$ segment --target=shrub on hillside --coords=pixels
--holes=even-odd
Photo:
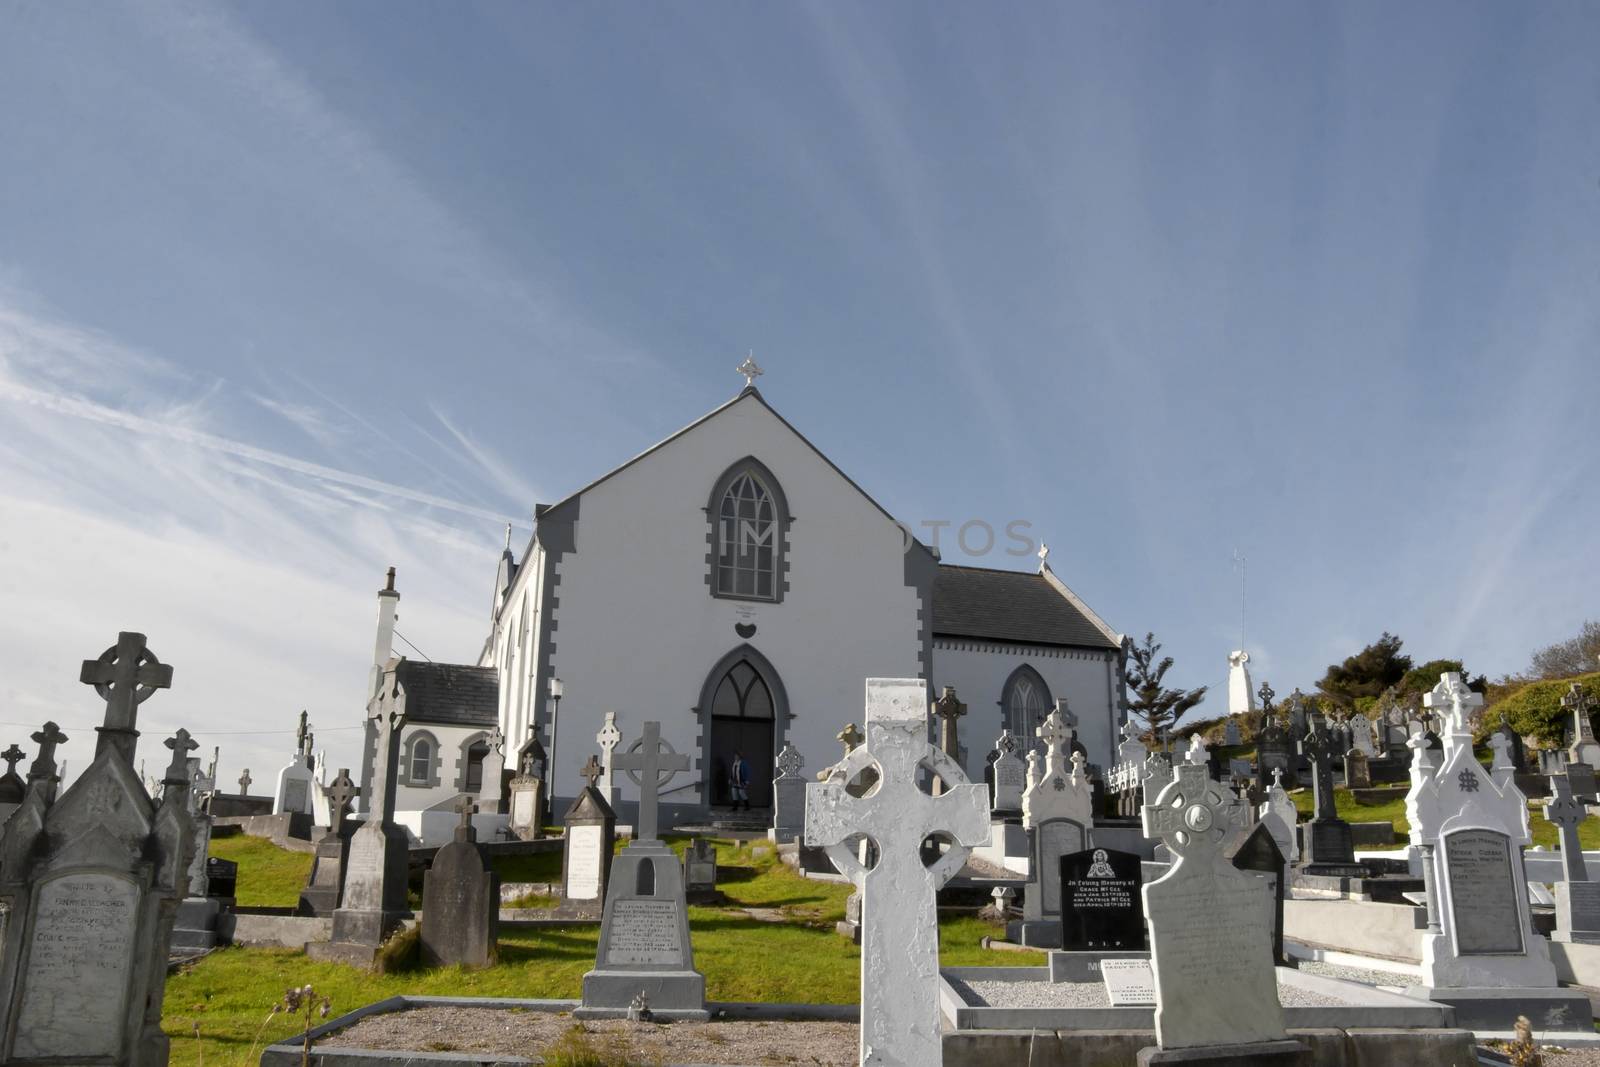
[[[1524,686],[1505,699],[1486,709],[1480,721],[1480,731],[1485,734],[1499,727],[1502,717],[1519,735],[1536,740],[1542,747],[1561,747],[1568,727],[1568,712],[1560,703],[1574,681],[1580,683],[1589,699],[1591,710],[1600,710],[1600,672],[1574,678],[1536,682]]]

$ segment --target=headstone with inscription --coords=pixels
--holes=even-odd
[[[1254,873],[1267,882],[1272,892],[1274,903],[1272,957],[1275,963],[1287,963],[1283,950],[1283,929],[1287,858],[1279,847],[1276,836],[1264,822],[1258,822],[1252,830],[1228,849],[1230,861],[1237,869]]]
[[[113,648],[83,664],[80,680],[94,686],[106,705],[91,764],[58,799],[57,747],[67,739],[53,722],[32,736],[38,747],[24,796],[0,840],[0,978],[0,1064],[106,1064],[121,1067],[156,1067],[168,1063],[170,1043],[160,1028],[170,937],[178,904],[187,890],[188,853],[193,843],[189,814],[189,753],[197,746],[183,729],[166,742],[172,752],[159,803],[153,802],[133,766],[138,704],[171,683],[172,671],[149,651],[142,634],[122,632]]]
[[[408,841],[405,830],[393,823],[399,752],[399,732],[405,720],[403,679],[406,659],[393,656],[386,664],[368,708],[369,729],[376,742],[371,801],[367,817],[351,835],[345,861],[339,907],[334,911],[331,941],[310,943],[306,952],[314,958],[368,967],[374,962],[379,945],[411,915],[407,900]]]
[[[1550,778],[1551,796],[1543,802],[1544,817],[1558,828],[1563,866],[1563,878],[1555,884],[1556,927],[1551,936],[1553,941],[1591,943],[1600,942],[1600,884],[1589,880],[1577,828],[1587,815],[1587,808],[1573,797],[1565,775],[1555,775]]]
[[[1347,721],[1347,725],[1350,732],[1350,747],[1361,752],[1369,759],[1377,757],[1379,752],[1374,740],[1371,721],[1359,711],[1351,715]]]
[[[459,966],[470,969],[491,966],[497,957],[499,902],[499,876],[493,871],[481,846],[477,843],[471,817],[476,805],[464,796],[457,801],[460,823],[454,831],[453,840],[439,849],[424,877],[423,908],[419,941],[422,960],[428,966]]]
[[[1569,760],[1565,764],[1562,773],[1567,777],[1572,795],[1579,800],[1590,803],[1595,802],[1600,794],[1600,784],[1597,780],[1595,767],[1588,764]]]
[[[707,904],[717,899],[717,865],[715,849],[710,841],[703,838],[694,838],[688,843],[683,855],[684,882],[686,901],[696,904]]]
[[[274,796],[273,814],[292,813],[309,815],[314,813],[313,798],[315,777],[312,769],[313,761],[311,747],[314,737],[307,719],[307,712],[302,710],[296,736],[297,746],[293,758],[278,773]]]
[[[778,844],[788,844],[803,836],[806,780],[803,775],[804,759],[794,745],[786,743],[776,760],[777,776],[773,782],[774,806],[774,821],[768,837]]]
[[[613,754],[614,769],[626,771],[640,788],[637,837],[611,862],[595,968],[584,975],[582,1004],[573,1014],[579,1018],[625,1018],[630,1004],[642,993],[655,1016],[671,1019],[706,1020],[704,977],[694,968],[681,866],[676,854],[657,837],[659,792],[678,772],[690,770],[690,760],[660,737],[659,722],[644,722],[641,736],[626,752]]]
[[[997,756],[993,764],[992,798],[991,802],[993,814],[997,817],[1012,818],[1020,816],[1022,799],[1026,784],[1026,766],[1018,751],[1020,747],[1018,740],[1009,730],[1003,730],[995,749]]]
[[[1372,783],[1369,756],[1358,747],[1351,747],[1344,756],[1346,787],[1350,789],[1370,788]]]
[[[1142,893],[1142,859],[1136,854],[1105,848],[1092,848],[1060,857],[1059,865],[1062,929],[1062,948],[1067,951],[1115,950],[1132,951],[1147,949]]]
[[[338,775],[325,791],[329,814],[329,828],[317,842],[312,866],[299,898],[297,914],[305,916],[331,916],[339,906],[345,861],[348,852],[351,829],[346,820],[351,804],[358,791],[346,768],[341,768]]]
[[[1153,970],[1148,958],[1114,958],[1100,961],[1099,970],[1110,1007],[1143,1007],[1156,1005],[1157,1001]]]
[[[521,840],[537,840],[543,838],[543,828],[547,818],[547,798],[544,783],[547,761],[546,753],[537,735],[529,737],[518,752],[516,773],[509,783],[509,830]]]
[[[967,783],[960,766],[927,740],[927,686],[921,679],[866,679],[867,739],[830,772],[828,780],[808,787],[806,843],[827,848],[834,865],[854,882],[863,896],[859,1063],[865,1067],[937,1067],[942,1061],[936,891],[962,868],[972,846],[983,843],[988,837],[988,806],[982,787]],[[877,843],[878,859],[870,868],[860,862],[851,842],[863,835]],[[877,787],[859,796],[849,786],[870,766],[881,771]],[[944,781],[945,791],[933,797],[919,787],[918,776],[924,768]],[[922,852],[923,841],[934,835],[946,842],[938,858],[928,864]]]
[[[1255,1060],[1292,1063],[1303,1047],[1286,1037],[1271,946],[1272,899],[1266,883],[1233,867],[1222,853],[1224,841],[1243,824],[1240,799],[1208,777],[1203,766],[1183,765],[1143,810],[1144,835],[1162,838],[1175,859],[1167,874],[1143,888],[1156,990],[1155,1028],[1158,1046],[1140,1050],[1139,1065],[1166,1063],[1248,1064]]]
[[[616,818],[612,809],[596,783],[603,773],[599,763],[592,755],[581,771],[587,784],[566,812],[564,819],[563,888],[560,912],[586,918],[599,917],[603,909],[614,848]]]
[[[1053,710],[1034,731],[1047,747],[1040,775],[1022,798],[1023,824],[1029,835],[1030,851],[1029,882],[1024,892],[1022,921],[1012,924],[1009,939],[1032,947],[1061,948],[1063,910],[1060,857],[1088,848],[1095,807],[1082,753],[1072,753],[1069,769],[1067,755],[1071,735],[1059,708]]]
[[[1224,728],[1223,742],[1224,746],[1239,746],[1242,742],[1241,732],[1237,719],[1229,715]]]
[[[1510,1030],[1518,1014],[1528,1015],[1542,1029],[1589,1028],[1589,1003],[1559,990],[1546,939],[1532,928],[1523,852],[1530,839],[1526,798],[1511,780],[1500,786],[1475,758],[1468,712],[1482,704],[1482,697],[1468,690],[1457,673],[1446,673],[1424,702],[1442,721],[1442,749],[1437,770],[1414,770],[1405,808],[1415,834],[1427,890],[1426,928],[1421,936],[1421,986],[1411,992],[1456,1007],[1458,1026]],[[1412,741],[1419,762],[1431,749],[1422,734]]]
[[[1337,814],[1333,781],[1333,764],[1335,745],[1320,714],[1308,714],[1309,728],[1301,743],[1301,751],[1309,765],[1314,791],[1314,811],[1312,820],[1302,828],[1302,861],[1306,872],[1315,874],[1362,876],[1366,869],[1354,863],[1353,834],[1350,825]]]

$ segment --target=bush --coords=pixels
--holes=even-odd
[[[1568,711],[1560,703],[1574,681],[1580,683],[1588,697],[1592,709],[1600,710],[1600,672],[1574,678],[1536,682],[1524,686],[1505,699],[1486,709],[1482,717],[1480,729],[1486,734],[1498,728],[1502,717],[1519,735],[1536,740],[1543,747],[1561,747],[1568,728]]]

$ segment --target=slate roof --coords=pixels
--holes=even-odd
[[[969,637],[1024,643],[1112,649],[1119,646],[1103,629],[1043,574],[941,564],[936,573],[934,586],[933,631],[938,636]]]
[[[406,721],[491,729],[498,723],[498,680],[495,668],[439,663],[421,662],[407,659],[398,668],[398,679],[405,691]]]

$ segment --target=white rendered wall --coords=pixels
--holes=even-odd
[[[749,642],[775,666],[790,702],[786,737],[803,753],[810,774],[838,757],[834,736],[848,721],[862,721],[864,681],[868,676],[913,677],[920,674],[919,597],[905,582],[904,542],[899,528],[758,401],[747,397],[583,494],[575,530],[575,551],[559,557],[552,670],[565,684],[555,768],[557,795],[571,797],[579,787],[578,768],[591,751],[605,711],[618,711],[626,748],[647,718],[661,721],[663,736],[678,750],[699,758],[700,718],[694,710],[708,673],[724,655],[745,642],[733,630],[738,621],[758,626]],[[753,455],[777,477],[794,519],[788,537],[789,588],[781,604],[714,598],[707,584],[707,502],[714,483],[732,464]],[[637,788],[621,773],[617,777],[623,800],[637,800]],[[701,803],[699,789],[666,797],[674,803]],[[699,779],[699,769],[675,779],[669,788]]]
[[[455,784],[462,769],[457,765],[463,760],[462,745],[470,738],[484,733],[482,729],[440,725],[430,723],[414,724],[409,722],[402,725],[399,739],[402,763],[396,787],[396,811],[420,811],[450,800],[461,793]],[[435,756],[438,787],[421,788],[404,784],[410,769],[404,765],[407,751],[406,739],[418,732],[430,733],[440,744]]]
[[[1066,699],[1072,712],[1078,716],[1078,737],[1093,763],[1110,766],[1116,734],[1116,652],[1031,647],[972,639],[936,638],[933,653],[933,679],[935,687],[954,686],[959,699],[967,705],[967,714],[960,720],[959,735],[967,754],[966,769],[969,777],[981,781],[985,757],[1004,726],[1000,701],[1005,682],[1018,667],[1026,663],[1044,679],[1053,700]]]

